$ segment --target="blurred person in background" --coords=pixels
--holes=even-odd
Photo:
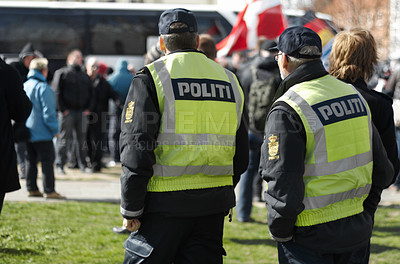
[[[249,121],[248,131],[249,149],[249,164],[245,173],[241,175],[238,194],[238,201],[236,209],[238,222],[251,222],[251,216],[253,195],[260,203],[263,199],[262,195],[263,191],[263,181],[258,172],[260,160],[261,146],[263,142],[265,122],[274,97],[281,81],[278,65],[273,56],[277,53],[277,49],[269,50],[276,47],[276,41],[264,39],[258,52],[258,55],[254,56],[246,68],[242,68],[239,79],[244,91],[246,103],[248,107]]]
[[[128,62],[124,59],[119,59],[115,66],[115,71],[108,77],[108,81],[112,88],[119,96],[120,106],[117,106],[114,101],[110,100],[110,111],[109,134],[108,136],[109,140],[109,147],[111,159],[108,165],[111,167],[113,167],[120,162],[119,145],[119,138],[121,130],[121,123],[122,106],[124,105],[132,80],[134,76],[128,69]]]
[[[160,46],[158,42],[156,44],[152,45],[145,55],[145,64],[148,64],[156,60],[164,55],[164,53],[160,48]]]
[[[390,78],[391,72],[390,66],[390,62],[388,60],[379,63],[378,61],[378,64],[375,70],[374,79],[374,80],[368,82],[368,86],[373,88],[372,89],[378,92],[384,93],[386,91],[389,78]]]
[[[15,191],[21,188],[18,176],[16,152],[15,151],[12,125],[12,121],[24,123],[31,113],[32,105],[29,99],[23,89],[23,85],[17,71],[12,67],[8,65],[0,58],[0,112],[1,116],[0,121],[0,150],[3,154],[0,160],[0,214],[2,209],[3,204],[6,193]]]
[[[199,45],[198,50],[199,50],[205,53],[207,57],[213,60],[215,60],[217,55],[217,51],[215,42],[210,34],[200,34],[199,37]]]
[[[87,164],[84,144],[86,137],[89,114],[94,111],[96,103],[91,80],[87,74],[82,70],[83,58],[80,50],[75,49],[68,54],[67,59],[67,65],[59,69],[54,73],[54,77],[51,85],[56,95],[57,110],[59,111],[60,133],[56,143],[56,153],[57,151],[56,161],[57,173],[65,174],[64,167],[67,160],[67,146],[75,138],[77,142],[78,164],[82,172],[91,172]]]
[[[99,63],[95,57],[88,58],[86,65],[86,71],[92,83],[93,90],[93,94],[95,98],[96,104],[94,109],[89,116],[87,135],[88,149],[88,155],[93,172],[100,172],[102,165],[102,133],[106,131],[106,119],[108,112],[109,99],[113,99],[117,107],[120,107],[120,102],[119,95],[113,90],[111,86],[103,76],[104,75],[99,74]]]
[[[39,191],[37,184],[38,169],[37,165],[39,161],[41,163],[44,197],[50,199],[64,199],[66,198],[55,191],[55,182],[54,169],[55,153],[53,141],[53,137],[58,136],[59,127],[56,110],[56,102],[54,92],[47,83],[46,78],[48,74],[48,61],[44,58],[36,58],[32,60],[28,74],[28,79],[24,84],[24,89],[32,103],[33,107],[30,115],[25,124],[29,130],[31,135],[27,145],[27,178],[26,183],[29,197],[42,197],[43,193]]]
[[[386,94],[392,98],[393,102],[392,106],[393,108],[393,112],[395,128],[396,141],[397,143],[398,156],[400,159],[400,57],[392,60],[390,64],[391,68],[391,74],[388,80],[386,88],[382,92]],[[400,191],[400,172],[396,177],[395,181],[393,184],[392,188],[397,191]]]
[[[29,139],[29,131],[25,126],[24,122],[15,122],[13,125],[15,145],[17,155],[17,159],[19,167],[19,173],[21,180],[26,178],[25,164],[27,156],[27,148],[26,144]],[[39,52],[35,50],[33,44],[29,41],[21,50],[19,54],[19,60],[9,64],[16,69],[19,74],[20,78],[23,84],[27,79],[27,75],[29,70],[29,66],[31,62],[34,58],[38,57]]]
[[[37,57],[41,57],[41,54],[36,50],[34,48],[33,44],[29,41],[22,49],[19,54],[19,61],[13,62],[9,64],[14,67],[18,72],[23,83],[27,80],[27,75],[29,70],[29,66],[32,60]]]
[[[235,51],[231,54],[233,55],[229,58],[227,57],[219,57],[216,59],[219,64],[228,69],[239,76],[239,70],[242,66],[242,64],[248,60],[247,53],[246,51]]]

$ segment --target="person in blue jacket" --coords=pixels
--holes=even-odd
[[[26,181],[29,197],[41,197],[44,195],[39,190],[37,184],[37,173],[38,175],[37,162],[41,162],[44,194],[45,198],[60,199],[66,198],[55,191],[54,163],[55,159],[55,152],[53,142],[53,137],[58,135],[59,127],[56,112],[56,101],[54,93],[50,86],[47,84],[46,79],[48,72],[48,61],[44,58],[33,59],[30,65],[30,69],[27,75],[28,79],[24,84],[24,90],[31,101],[33,106],[31,113],[26,122],[26,126],[30,132],[30,139],[27,145],[27,179]]]
[[[107,79],[109,83],[112,87],[114,91],[118,93],[121,104],[123,106],[129,90],[132,80],[134,76],[128,69],[128,62],[124,59],[119,59],[115,66],[115,72]],[[110,100],[110,122],[108,138],[109,138],[109,144],[111,160],[108,165],[112,167],[116,165],[116,163],[120,162],[119,147],[119,136],[121,131],[120,118],[122,112],[121,108],[116,106],[114,102]]]

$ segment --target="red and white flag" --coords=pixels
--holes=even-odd
[[[278,37],[287,26],[287,21],[285,16],[283,15],[280,0],[252,0],[250,3],[246,4],[244,10],[239,13],[235,24],[232,29],[231,33],[227,37],[217,44],[218,56],[219,57],[228,55],[235,51],[251,49],[256,48],[257,39],[262,36],[272,40]]]

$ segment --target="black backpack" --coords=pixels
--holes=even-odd
[[[250,129],[256,132],[262,132],[264,131],[266,119],[269,111],[272,105],[275,94],[277,89],[277,85],[279,76],[277,76],[278,72],[276,73],[268,72],[264,71],[261,75],[266,78],[259,78],[257,75],[257,68],[253,65],[251,66],[252,78],[252,82],[250,86],[249,93],[249,103],[248,107],[249,111],[249,123]]]

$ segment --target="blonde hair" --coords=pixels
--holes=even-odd
[[[48,68],[48,60],[45,58],[36,58],[32,60],[29,66],[29,69],[33,69],[38,71],[40,72],[44,72],[42,71]]]
[[[342,80],[348,80],[354,83],[357,79],[361,78],[367,81],[371,78],[374,72],[374,69],[378,61],[377,50],[377,46],[373,35],[367,30],[359,28],[355,28],[348,31],[344,31],[337,34],[335,38],[329,58],[330,63],[329,66],[329,70],[331,75]]]

